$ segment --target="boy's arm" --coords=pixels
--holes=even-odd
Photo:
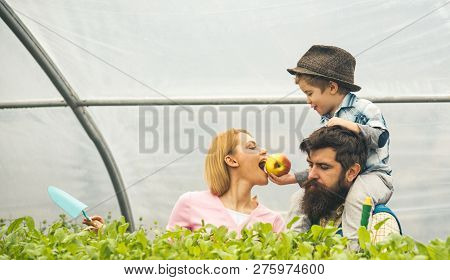
[[[372,103],[369,103],[362,112],[357,115],[354,122],[344,119],[336,117],[331,118],[328,122],[326,126],[331,126],[338,125],[342,126],[357,133],[361,133],[366,140],[370,149],[375,149],[384,147],[387,142],[389,138],[389,132],[386,127],[385,122],[380,110],[377,106]]]
[[[359,127],[358,124],[355,123],[351,121],[342,118],[336,117],[332,117],[325,125],[329,127],[338,125],[343,127],[354,132],[359,134],[361,132]]]
[[[294,174],[290,173],[280,176],[279,177],[270,173],[268,173],[269,179],[274,183],[280,185],[294,184],[297,183],[301,186],[301,182],[302,183],[307,180],[308,176],[308,170],[298,172],[294,172]]]
[[[385,146],[389,138],[389,132],[386,126],[386,124],[380,109],[374,104],[369,101],[366,101],[367,103],[363,110],[356,116],[355,123],[359,126],[360,132],[367,141],[370,148],[374,149],[381,148]]]
[[[372,127],[368,125],[365,125],[357,124],[363,137],[365,138],[368,144],[369,148],[375,149],[384,147],[384,146],[389,138],[389,133],[387,129],[378,128],[376,127]]]

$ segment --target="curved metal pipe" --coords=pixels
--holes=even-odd
[[[4,0],[0,0],[0,16],[26,48],[47,75],[53,84],[65,100],[66,104],[70,107],[90,138],[94,143],[97,148],[106,167],[114,187],[122,215],[123,215],[129,224],[129,230],[134,231],[135,227],[129,202],[121,175],[111,152],[108,147],[106,142],[89,113],[84,106],[79,106],[80,99],[42,47],[16,14]]]

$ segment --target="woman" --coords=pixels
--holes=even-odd
[[[206,157],[205,166],[205,175],[209,190],[196,192],[189,192],[182,195],[175,204],[168,222],[167,229],[173,229],[176,225],[193,230],[200,228],[203,220],[205,224],[212,224],[216,226],[225,226],[234,231],[240,232],[243,227],[259,222],[272,223],[274,232],[281,232],[284,228],[284,221],[280,214],[274,212],[259,203],[255,197],[251,198],[251,190],[256,185],[268,185],[268,177],[264,169],[265,162],[267,158],[266,150],[259,148],[253,138],[247,131],[239,129],[230,129],[215,137]]]
[[[230,230],[240,232],[243,227],[259,222],[271,223],[275,232],[283,231],[285,223],[281,215],[267,208],[258,202],[256,197],[251,198],[251,190],[256,185],[268,185],[268,177],[264,169],[267,156],[266,150],[259,148],[253,138],[246,130],[238,129],[229,129],[215,137],[206,157],[205,166],[205,175],[209,190],[193,192],[188,192],[180,196],[173,209],[166,229],[171,230],[177,225],[192,230],[200,228],[203,220],[205,224],[212,224],[216,226],[225,226]],[[85,219],[83,223],[89,225],[92,230],[96,231],[105,222],[98,216],[92,216],[92,223]]]

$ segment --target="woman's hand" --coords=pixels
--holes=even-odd
[[[294,174],[289,173],[278,177],[270,173],[268,173],[269,179],[274,183],[280,185],[284,185],[297,183],[296,179]]]
[[[82,223],[89,226],[85,229],[87,230],[90,230],[95,232],[96,234],[98,231],[105,223],[104,219],[100,216],[92,216],[90,217],[91,221],[89,221],[85,218],[86,219],[83,219]]]

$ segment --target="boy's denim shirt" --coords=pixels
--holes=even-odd
[[[392,169],[388,164],[389,158],[389,133],[386,126],[386,123],[379,108],[371,102],[364,99],[359,99],[354,93],[348,93],[345,97],[340,106],[336,111],[333,117],[337,117],[351,121],[358,125],[364,138],[367,140],[369,150],[366,165],[363,173],[378,171],[391,175]],[[324,126],[332,116],[330,114],[322,115],[321,122]]]

